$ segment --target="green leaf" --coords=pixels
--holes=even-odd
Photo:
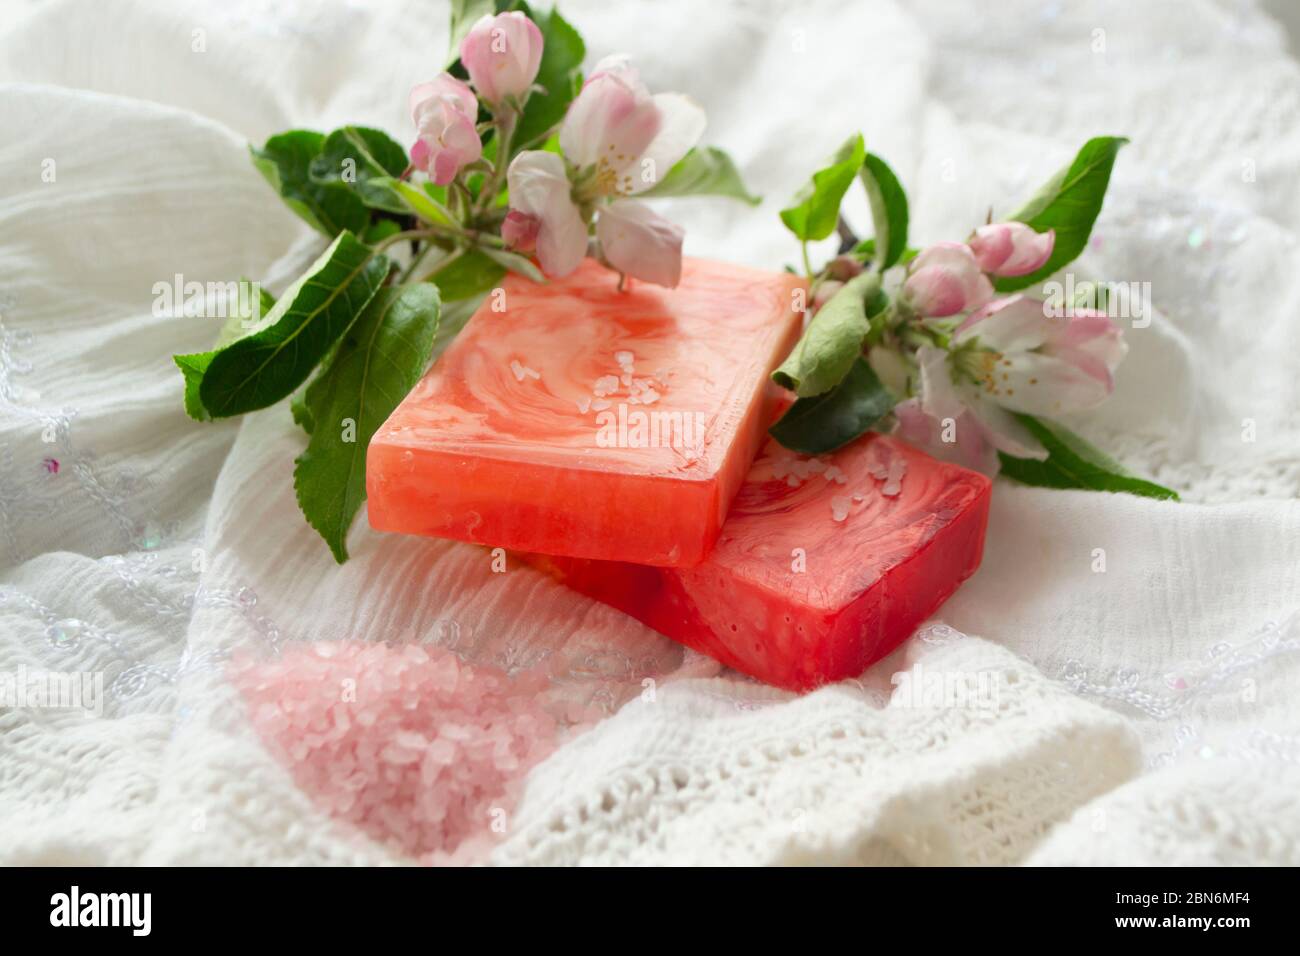
[[[306,222],[332,239],[342,230],[363,231],[370,217],[362,200],[347,184],[340,182],[320,183],[310,177],[310,167],[326,143],[323,134],[307,130],[291,130],[271,137],[261,149],[249,146],[254,164],[287,205]]]
[[[373,188],[383,188],[391,190],[405,204],[403,212],[412,212],[421,219],[432,224],[445,225],[454,223],[454,218],[449,210],[429,190],[420,188],[408,182],[391,177],[375,179]]]
[[[234,306],[218,334],[213,349],[219,349],[235,341],[256,330],[274,308],[275,300],[265,289],[245,278],[240,278],[239,283],[239,292]],[[254,286],[258,290],[256,299],[253,294]]]
[[[484,254],[481,249],[470,249],[433,276],[430,281],[437,285],[444,302],[460,301],[478,295],[496,286],[506,274],[506,267]]]
[[[395,220],[387,218],[381,218],[372,223],[361,236],[362,241],[372,246],[396,234],[401,231],[401,225]]]
[[[907,249],[908,209],[906,194],[892,170],[882,159],[868,152],[859,173],[869,199],[875,232],[874,261],[877,269],[882,272],[898,262]]]
[[[316,375],[304,386],[295,391],[290,400],[290,409],[293,420],[310,436],[314,428],[314,420],[309,405],[313,395],[313,388],[321,379],[330,365],[340,346],[341,339],[333,345],[318,365]]]
[[[265,319],[263,328],[217,351],[203,372],[198,397],[211,417],[227,417],[266,407],[292,393],[307,377],[379,289],[391,266],[388,260],[357,240],[350,232],[343,232],[277,303]]]
[[[263,287],[259,283],[258,287],[259,291],[259,304],[261,317],[264,317],[269,314],[276,304],[276,299]]]
[[[1038,439],[1049,452],[1047,460],[1022,459],[1000,454],[1003,475],[1025,484],[1045,487],[1120,492],[1161,499],[1179,499],[1175,491],[1134,476],[1103,452],[1059,424],[1027,415],[1016,415],[1017,419]]]
[[[177,355],[173,355],[173,360],[184,376],[184,404],[187,415],[197,421],[209,421],[212,417],[204,406],[199,394],[203,376],[216,352],[211,352]]]
[[[346,126],[334,131],[325,139],[320,152],[309,165],[309,174],[312,180],[322,185],[337,184],[354,187],[366,206],[404,214],[408,206],[389,184],[394,177],[400,177],[409,163],[406,151],[384,132],[366,127]]]
[[[561,121],[580,86],[580,69],[586,54],[585,45],[579,33],[554,9],[547,13],[530,10],[520,3],[519,8],[536,23],[543,37],[544,47],[536,81],[546,92],[532,92],[512,138],[514,152],[546,137],[552,128]]]
[[[864,162],[865,150],[862,134],[855,134],[837,152],[829,165],[815,173],[810,181],[797,193],[791,206],[781,211],[781,220],[802,241],[825,239],[835,230],[842,199]]]
[[[1051,257],[1039,270],[1024,276],[997,278],[994,283],[998,291],[1008,292],[1026,288],[1047,278],[1074,260],[1085,248],[1095,221],[1101,209],[1117,153],[1128,140],[1123,137],[1106,136],[1091,139],[1082,147],[1071,164],[1059,172],[1021,209],[1010,217],[1027,224],[1040,233],[1055,229],[1055,242]]]
[[[723,150],[712,147],[692,149],[675,165],[662,180],[641,195],[645,197],[659,197],[701,195],[712,195],[733,198],[755,206],[761,202],[761,198],[749,192],[733,160]]]
[[[520,254],[488,247],[481,247],[480,251],[490,259],[506,269],[523,275],[535,282],[541,284],[547,281],[540,270],[531,260]]]
[[[309,386],[300,389],[290,398],[290,409],[293,421],[303,429],[309,436],[312,432],[314,427],[314,420],[307,403],[307,394]]]
[[[204,406],[200,396],[200,389],[205,371],[221,348],[256,330],[275,305],[275,298],[261,286],[245,278],[240,278],[239,291],[233,309],[218,334],[214,349],[207,352],[172,356],[173,360],[183,374],[185,383],[184,400],[186,412],[192,418],[199,421],[209,421],[212,417]],[[252,290],[255,285],[259,291],[255,305]]]
[[[491,0],[451,0],[451,8],[448,65],[454,64],[458,61],[460,44],[476,22],[483,16],[496,13],[500,5]]]
[[[894,407],[895,399],[880,381],[865,359],[858,355],[845,378],[835,387],[822,394],[798,399],[768,431],[783,447],[806,454],[820,454],[832,451],[856,439],[877,424]]]
[[[851,280],[816,313],[793,350],[772,376],[774,381],[802,397],[818,395],[828,391],[841,382],[861,353],[862,345],[869,327],[866,302],[877,298],[881,290],[880,275],[875,272],[864,272]]]
[[[339,564],[347,560],[346,535],[366,494],[366,452],[372,436],[417,382],[428,362],[438,324],[440,304],[437,290],[427,282],[381,289],[341,340],[336,354],[307,391],[305,403],[313,424],[307,449],[295,462],[294,481],[298,502],[309,523],[322,535]]]

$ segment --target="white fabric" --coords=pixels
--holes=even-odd
[[[571,864],[1004,864],[1018,862],[1072,811],[1131,777],[1139,767],[1139,746],[1126,720],[1080,700],[998,646],[940,627],[911,643],[898,666],[917,683],[899,683],[891,699],[886,667],[873,669],[868,682],[845,682],[797,699],[761,685],[688,680],[638,699],[533,773],[528,796],[495,860],[502,863]],[[967,696],[942,689],[961,680]]]
[[[708,141],[729,149],[766,202],[758,211],[720,201],[665,201],[658,208],[687,227],[686,251],[777,268],[798,253],[774,214],[817,162],[855,129],[898,171],[912,198],[912,243],[962,237],[993,208],[1007,211],[1091,134],[1129,134],[1083,273],[1149,283],[1157,311],[1149,328],[1133,329],[1113,400],[1076,425],[1139,470],[1186,493],[1184,504],[998,484],[983,568],[941,612],[966,637],[934,649],[944,667],[1018,674],[1008,710],[976,721],[960,707],[926,715],[882,705],[890,676],[924,640],[863,677],[873,694],[835,687],[795,702],[728,677],[664,684],[665,677],[712,674],[709,662],[522,567],[497,576],[478,548],[353,530],[351,563],[339,569],[294,506],[290,464],[305,442],[282,407],[217,425],[188,421],[170,354],[208,347],[215,321],[152,315],[154,282],[255,278],[278,293],[316,247],[250,166],[245,145],[288,126],[378,125],[407,140],[406,89],[442,64],[447,17],[444,4],[114,0],[7,3],[0,27],[0,533],[0,673],[26,667],[104,672],[109,694],[102,718],[35,709],[0,710],[0,862],[408,862],[318,812],[255,738],[220,670],[228,651],[304,639],[437,640],[512,670],[544,659],[575,700],[622,711],[536,768],[497,855],[502,862],[641,860],[1113,863],[1300,862],[1300,617],[1300,380],[1300,249],[1300,73],[1277,26],[1250,3],[985,4],[911,3],[561,3],[596,58],[622,49],[635,56],[651,89],[686,91],[709,111]],[[776,764],[723,787],[695,783],[766,747]],[[670,781],[685,769],[687,797],[673,784],[627,796],[627,779]],[[992,809],[975,839],[969,809],[983,798]],[[856,195],[847,210],[864,227],[866,203]],[[639,698],[653,676],[656,704]],[[535,837],[557,819],[561,836]]]

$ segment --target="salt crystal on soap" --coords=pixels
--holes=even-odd
[[[850,498],[834,481],[799,482],[786,451],[771,444],[755,463],[734,502],[713,552],[695,568],[656,568],[626,563],[540,557],[538,564],[578,591],[613,605],[662,633],[735,668],[778,686],[800,690],[856,676],[911,634],[979,565],[988,513],[990,482],[982,475],[934,459],[894,439],[872,434],[831,454],[826,461],[844,471],[855,491]],[[889,488],[868,477],[881,461],[888,462],[883,475]],[[806,565],[791,558],[806,555]]]
[[[880,491],[883,495],[892,497],[898,495],[901,490],[901,482],[906,472],[906,461],[900,457],[896,457],[890,462],[885,483]]]
[[[511,370],[517,381],[523,382],[525,378],[531,378],[535,380],[540,380],[540,373],[522,364],[516,360],[511,360],[510,365]]]
[[[682,567],[698,563],[708,555],[760,442],[768,416],[770,370],[786,356],[798,335],[797,295],[807,284],[797,276],[687,258],[674,290],[641,283],[619,290],[617,277],[589,258],[568,276],[539,285],[513,273],[504,280],[506,311],[485,302],[371,441],[366,457],[369,523],[377,530],[422,534],[520,550]],[[653,414],[691,423],[655,440],[657,418],[648,430],[640,406],[607,415],[572,414],[585,396],[594,399],[588,410],[607,411],[613,402],[630,405],[634,387],[637,406],[654,405]],[[633,365],[660,371],[656,379],[633,376]]]

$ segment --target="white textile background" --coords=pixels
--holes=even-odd
[[[312,239],[252,169],[245,146],[289,126],[376,125],[409,139],[405,91],[440,68],[447,42],[444,4],[407,2],[4,0],[0,32],[0,667],[104,671],[110,688],[103,716],[0,709],[0,863],[405,862],[318,812],[255,738],[220,671],[231,649],[309,639],[449,640],[470,657],[513,669],[547,657],[576,696],[615,711],[647,674],[692,676],[662,690],[661,706],[635,701],[535,770],[500,861],[782,862],[1300,863],[1300,245],[1300,72],[1280,28],[1251,2],[850,3],[561,1],[594,57],[629,51],[654,89],[687,91],[709,111],[708,141],[729,149],[765,202],[760,210],[704,199],[663,204],[687,229],[687,252],[778,268],[798,254],[775,213],[819,161],[855,129],[899,172],[912,200],[913,244],[964,236],[988,211],[1007,212],[1092,134],[1129,135],[1082,271],[1115,280],[1149,282],[1156,313],[1149,327],[1133,329],[1113,401],[1076,425],[1136,469],[1184,492],[1184,503],[997,485],[983,569],[941,611],[948,628],[934,628],[861,682],[796,700],[726,677],[652,632],[523,568],[494,577],[481,550],[459,544],[376,535],[359,518],[346,567],[337,568],[294,504],[290,468],[304,441],[283,406],[219,425],[187,420],[171,354],[207,348],[213,320],[154,317],[154,282],[256,278],[278,293],[313,250]],[[926,644],[963,667],[1009,666],[1020,676],[1005,711],[984,722],[953,713],[932,724],[882,706],[890,672]],[[750,787],[716,785],[723,767],[770,759]],[[865,203],[855,197],[849,216],[865,228]]]

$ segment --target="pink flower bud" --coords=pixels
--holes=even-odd
[[[521,252],[529,252],[535,249],[541,223],[537,217],[515,210],[511,210],[501,225],[501,237],[508,247]]]
[[[479,159],[482,153],[482,143],[476,128],[478,103],[472,91],[464,83],[444,72],[430,82],[413,87],[410,94],[410,107],[413,121],[417,128],[418,139],[411,149],[412,162],[419,168],[424,169],[436,184],[445,185],[451,182],[462,167]]]
[[[619,271],[635,278],[670,288],[676,287],[680,280],[684,229],[660,216],[643,203],[633,200],[619,200],[601,210],[596,227],[604,257]]]
[[[522,13],[515,11],[494,16],[486,15],[478,20],[459,46],[460,57],[474,87],[486,102],[499,105],[506,97],[525,98],[537,75],[543,51],[543,38],[538,27]]]
[[[1055,238],[1054,229],[1040,234],[1026,224],[1014,221],[980,226],[969,243],[978,264],[984,272],[1006,277],[1027,275],[1041,268],[1051,256]]]
[[[978,308],[989,301],[993,294],[992,285],[980,269],[970,248],[962,243],[941,242],[931,246],[921,252],[912,263],[909,277],[904,284],[903,297],[909,306],[923,317],[943,317]]]

